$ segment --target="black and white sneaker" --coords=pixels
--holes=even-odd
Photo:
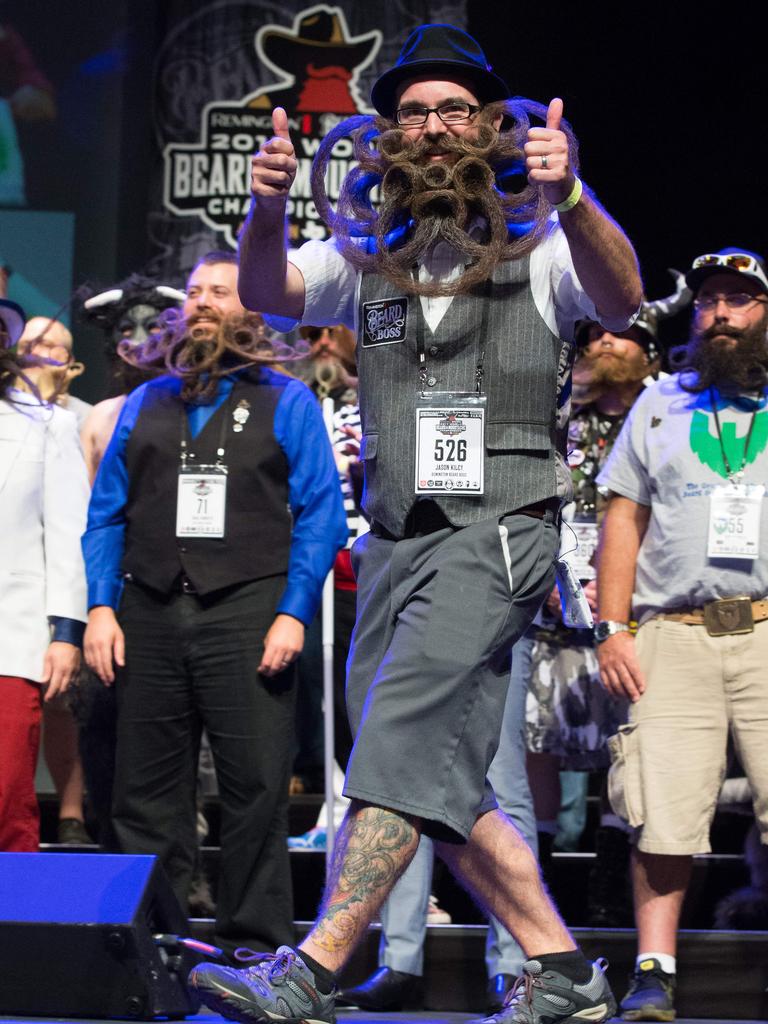
[[[198,994],[203,1003],[226,1018],[251,1024],[270,1024],[275,1021],[290,1024],[335,1024],[335,991],[325,994],[318,991],[314,975],[294,949],[283,945],[273,954],[254,953],[248,950],[237,950],[236,957],[250,966],[241,969],[206,963],[198,965],[190,972],[188,983]]]
[[[616,1002],[605,975],[607,961],[600,959],[592,963],[592,977],[585,983],[576,983],[555,970],[545,970],[539,961],[532,959],[523,964],[522,973],[508,994],[501,1010],[485,1019],[488,1024],[562,1024],[579,1021],[599,1024],[611,1018],[616,1013]]]

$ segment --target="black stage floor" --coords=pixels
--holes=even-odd
[[[394,1024],[410,1024],[415,1021],[419,1024],[466,1024],[470,1021],[478,1019],[476,1015],[452,1012],[433,1012],[427,1011],[403,1013],[363,1013],[353,1010],[338,1010],[339,1024]],[[0,1015],[1,1024],[31,1024],[36,1021],[45,1024],[77,1024],[83,1018],[19,1017]],[[185,1019],[192,1024],[230,1024],[225,1019],[211,1012],[205,1011]],[[678,1017],[675,1024],[758,1024],[758,1022],[733,1020],[723,1021],[716,1019],[684,1018]],[[96,1024],[114,1024],[114,1020],[109,1021],[100,1019],[88,1018]],[[618,1018],[613,1019],[618,1022]]]

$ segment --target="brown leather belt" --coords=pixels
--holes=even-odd
[[[718,599],[707,603],[701,608],[680,609],[676,611],[659,613],[651,617],[657,619],[680,622],[691,625],[704,625],[710,635],[715,636],[748,633],[753,631],[755,623],[768,619],[768,599],[752,600],[747,596],[742,595],[729,598]]]

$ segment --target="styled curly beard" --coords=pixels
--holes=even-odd
[[[714,325],[702,331],[695,330],[687,346],[678,347],[670,352],[670,363],[674,370],[681,373],[680,386],[689,393],[699,393],[715,386],[721,393],[735,395],[762,391],[768,384],[768,341],[766,337],[768,318],[766,314],[760,323],[741,329],[726,325]],[[733,343],[724,342],[718,335],[733,338]]]
[[[312,192],[318,211],[336,237],[338,248],[348,261],[361,270],[378,272],[407,293],[432,296],[465,293],[489,278],[499,262],[521,258],[532,251],[543,236],[552,208],[540,188],[526,181],[524,149],[531,115],[545,122],[547,108],[533,101],[518,98],[485,106],[473,121],[474,132],[458,136],[448,132],[436,139],[425,136],[415,140],[396,123],[380,117],[357,116],[338,124],[322,141],[312,167]],[[450,243],[470,264],[453,282],[420,282],[413,277],[413,265],[440,239]],[[335,212],[325,192],[325,171],[335,144],[347,135],[352,137],[356,164],[344,181]],[[577,142],[569,126],[562,124],[568,140],[571,168],[578,173]],[[428,162],[432,154],[451,154],[454,161]],[[377,210],[370,193],[379,185],[381,197]],[[479,222],[484,236],[473,238],[472,229]],[[502,130],[497,132],[492,121],[503,116]]]
[[[128,340],[118,343],[117,354],[130,365],[145,370],[153,368],[182,380],[181,397],[183,401],[206,405],[216,396],[220,379],[244,368],[290,362],[306,356],[308,346],[299,344],[294,348],[276,339],[267,337],[265,324],[260,314],[248,312],[219,317],[211,310],[206,313],[206,319],[218,321],[214,328],[190,326],[179,309],[169,309],[162,314],[160,331],[151,335],[139,346]]]

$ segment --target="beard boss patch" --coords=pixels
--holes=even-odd
[[[405,341],[407,336],[408,312],[408,296],[395,297],[397,298],[373,300],[363,303],[361,327],[363,348],[396,343]]]

